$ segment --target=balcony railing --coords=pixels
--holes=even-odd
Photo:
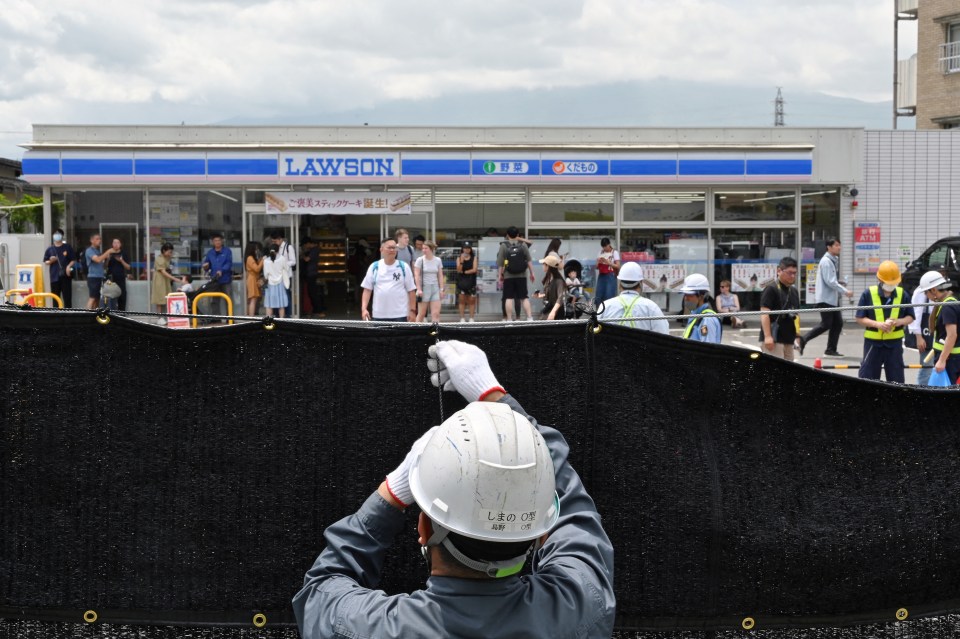
[[[941,72],[945,74],[960,72],[960,40],[954,42],[950,42],[940,45],[940,58],[939,60]]]

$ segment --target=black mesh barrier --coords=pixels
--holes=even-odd
[[[320,549],[324,527],[355,510],[425,429],[464,405],[460,398],[429,386],[425,349],[438,338],[469,340],[485,350],[499,379],[538,420],[559,427],[571,444],[571,459],[596,501],[616,550],[617,637],[700,639],[749,636],[784,639],[960,637],[960,493],[960,394],[950,390],[918,389],[838,376],[732,347],[701,344],[609,325],[596,332],[586,323],[374,327],[277,321],[272,330],[257,322],[195,331],[165,329],[123,317],[71,312],[1,310],[0,320],[0,514],[0,637],[295,638],[290,601]],[[415,513],[409,513],[409,539],[398,539],[386,563],[383,589],[393,594],[421,588],[427,574],[416,543]]]

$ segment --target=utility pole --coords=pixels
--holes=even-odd
[[[777,87],[777,95],[775,101],[775,108],[774,127],[781,127],[785,126],[784,117],[784,104],[785,102],[782,95],[781,87]]]

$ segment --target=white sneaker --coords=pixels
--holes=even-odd
[[[465,318],[461,317],[459,321],[460,323],[464,323],[466,322]]]
[[[473,317],[470,317],[468,321],[468,322],[472,322],[471,323],[475,321]]]
[[[532,316],[527,316],[526,321],[530,322],[534,321]]]

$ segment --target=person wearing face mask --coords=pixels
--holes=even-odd
[[[881,369],[885,370],[885,377],[888,382],[904,383],[904,371],[903,348],[904,327],[912,323],[915,317],[913,308],[909,306],[910,300],[900,286],[901,278],[899,267],[892,261],[887,260],[880,264],[877,272],[878,284],[868,287],[862,294],[858,303],[859,307],[874,306],[870,309],[862,308],[856,311],[856,322],[865,328],[863,357],[859,371],[859,378],[880,380]]]
[[[65,308],[72,308],[72,283],[75,272],[77,257],[75,250],[64,241],[64,230],[57,228],[52,235],[53,244],[47,248],[44,254],[44,262],[49,265],[50,281],[51,292],[59,296],[63,302]]]

